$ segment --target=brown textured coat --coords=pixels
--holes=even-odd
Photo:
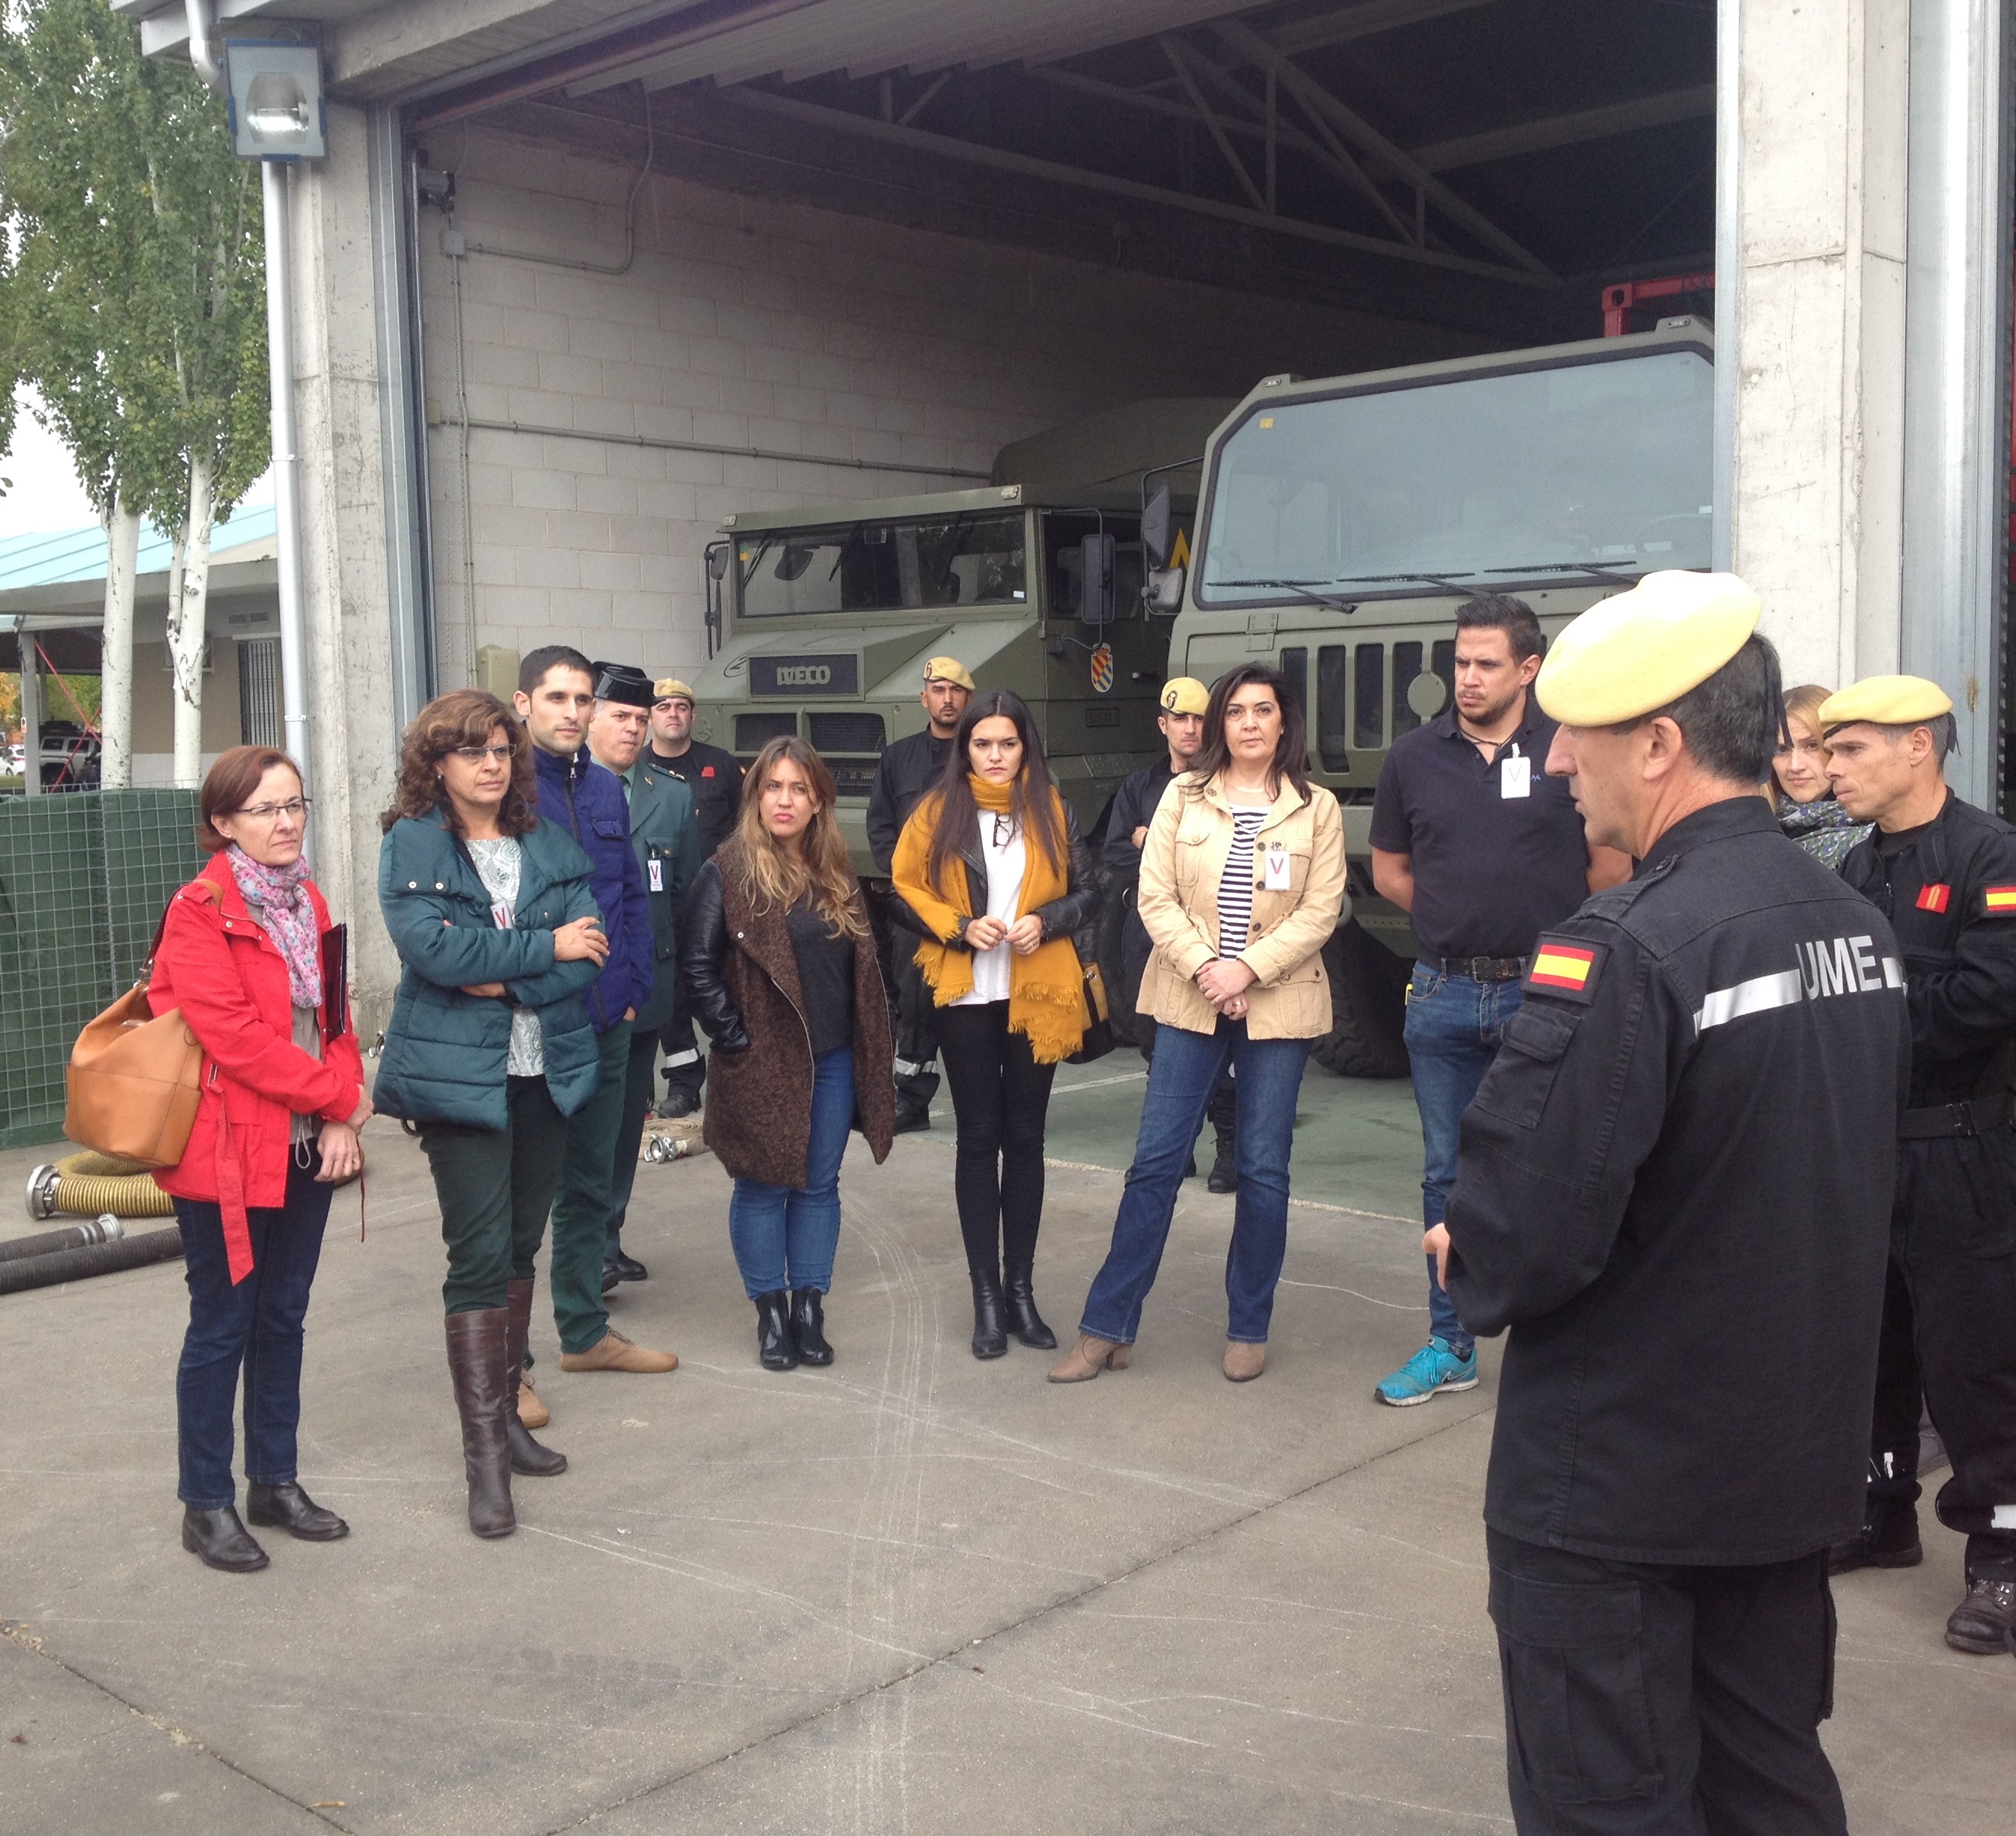
[[[751,1042],[746,1052],[710,1054],[704,1137],[732,1175],[800,1190],[805,1185],[813,1068],[796,959],[783,912],[751,913],[740,864],[740,843],[731,838],[714,857],[722,879],[719,972]],[[855,943],[854,1119],[878,1164],[887,1157],[894,1135],[893,1046],[886,995],[859,886],[851,896],[862,918],[864,935]]]

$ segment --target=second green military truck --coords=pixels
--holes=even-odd
[[[1092,832],[1120,778],[1157,756],[1154,689],[1169,674],[1211,679],[1245,659],[1267,657],[1300,685],[1309,717],[1309,768],[1344,804],[1354,914],[1328,947],[1337,1024],[1316,1055],[1345,1075],[1403,1075],[1400,991],[1414,948],[1406,918],[1372,889],[1368,837],[1373,792],[1387,746],[1445,707],[1453,692],[1455,607],[1481,592],[1514,591],[1530,602],[1549,631],[1651,569],[1711,565],[1712,341],[1705,322],[1683,317],[1642,334],[1319,380],[1270,376],[1221,417],[1215,404],[1149,404],[1005,451],[993,483],[971,490],[731,518],[713,567],[719,590],[718,645],[697,686],[712,738],[746,757],[778,731],[803,732],[833,764],[859,868],[872,874],[861,825],[880,748],[924,723],[916,697],[925,657],[956,655],[981,686],[1014,688],[1034,709],[1060,784]],[[1172,504],[1154,490],[1154,469],[1178,465],[1204,410],[1217,423]],[[1114,943],[1129,888],[1114,888],[1105,936]],[[1132,1009],[1111,947],[1101,950],[1120,1005]]]

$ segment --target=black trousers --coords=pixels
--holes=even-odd
[[[1818,1725],[1831,1714],[1835,1622],[1823,1552],[1766,1567],[1673,1567],[1619,1563],[1540,1547],[1488,1530],[1491,1615],[1497,1628],[1507,1714],[1508,1784],[1516,1827],[1527,1836],[1846,1836],[1839,1784],[1819,1740]]]
[[[1010,1267],[1032,1263],[1040,1225],[1045,1182],[1043,1148],[1046,1109],[1057,1066],[1035,1062],[1028,1038],[1008,1030],[1009,1002],[1004,1001],[940,1009],[939,1021],[957,1128],[955,1188],[960,1225],[970,1272],[998,1274],[1003,1259]]]
[[[2005,1126],[1976,1137],[1902,1141],[1892,1227],[1892,1258],[1907,1291],[1910,1331],[1928,1408],[1952,1463],[1952,1475],[1937,1494],[1939,1521],[1967,1536],[1967,1573],[1971,1578],[2016,1580],[2016,1133]],[[1890,1409],[1897,1420],[1885,1423],[1880,1379],[1878,1434],[1900,1435],[1902,1385],[1892,1369]]]
[[[665,1072],[668,1094],[684,1090],[698,1099],[704,1083],[707,1062],[699,1047],[684,977],[675,979],[672,1013],[657,1037],[668,1056]]]
[[[898,1104],[909,1107],[927,1108],[941,1081],[936,1065],[941,1046],[943,1011],[936,1007],[932,992],[913,958],[917,940],[910,933],[898,930],[893,938],[893,985],[896,992],[894,1082]]]
[[[1922,1376],[1915,1342],[1915,1320],[1909,1283],[1900,1263],[1893,1257],[1888,1265],[1880,1337],[1870,1451],[1868,1497],[1871,1510],[1915,1503],[1922,1491],[1917,1477],[1921,1442],[1921,1422],[1924,1407]]]

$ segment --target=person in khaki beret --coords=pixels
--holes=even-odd
[[[1934,683],[1913,676],[1881,676],[1856,683],[1820,707],[1833,792],[1850,816],[1877,828],[1842,863],[1841,875],[1890,921],[1900,943],[1913,1034],[1912,1087],[1899,1131],[1886,1300],[1871,1433],[1867,1507],[1859,1533],[1836,1548],[1834,1568],[1913,1566],[1923,1559],[1916,1508],[1921,1397],[1953,1464],[1935,1503],[1940,1522],[1967,1537],[1964,1596],[1946,1623],[1947,1644],[1982,1655],[2016,1647],[2016,1134],[2012,1134],[2011,1083],[2016,1077],[2016,828],[1952,793],[1943,771],[1957,739],[1951,699]]]
[[[1508,1785],[1516,1827],[1531,1836],[1678,1830],[1846,1836],[1841,1792],[1819,1736],[1833,1668],[1828,1548],[1857,1525],[1888,1249],[1895,1134],[1909,1069],[1910,1033],[1897,942],[1880,912],[1784,835],[1759,791],[1783,730],[1777,656],[1755,631],[1762,605],[1734,576],[1660,571],[1582,615],[1557,638],[1534,684],[1543,710],[1558,722],[1546,768],[1568,779],[1591,844],[1621,850],[1638,863],[1630,881],[1593,893],[1566,923],[1542,932],[1502,1045],[1464,1116],[1445,1222],[1424,1239],[1465,1328],[1486,1338],[1506,1332],[1485,1501],[1489,1586],[1507,1706]]]

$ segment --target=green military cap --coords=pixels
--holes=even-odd
[[[1952,698],[1935,683],[1919,677],[1898,674],[1867,677],[1829,697],[1817,710],[1823,736],[1839,727],[1863,721],[1886,725],[1909,725],[1928,721],[1952,711]]]
[[[1705,681],[1732,659],[1754,633],[1762,613],[1761,599],[1735,574],[1662,570],[1645,574],[1633,588],[1593,605],[1571,623],[1554,641],[1535,681],[1535,692],[1543,711],[1562,724],[1585,728],[1615,726],[1665,706]]]

